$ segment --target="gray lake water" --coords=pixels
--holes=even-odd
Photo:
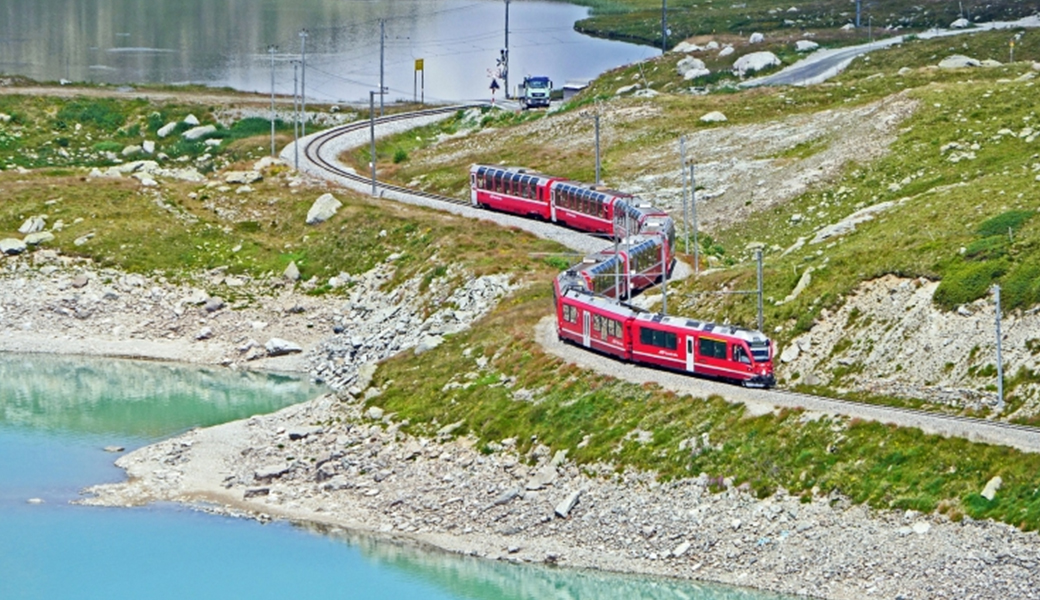
[[[380,20],[385,21],[384,79],[389,91],[386,100],[412,99],[415,91],[415,59],[424,59],[425,98],[430,101],[488,98],[492,71],[505,44],[505,2],[498,0],[4,0],[0,5],[0,71],[51,81],[62,79],[120,84],[140,82],[197,83],[267,93],[271,88],[271,58],[267,48],[275,45],[275,90],[290,96],[295,86],[292,60],[301,58],[301,30],[307,29],[306,96],[323,101],[367,101],[369,90],[378,90],[380,66]],[[573,23],[587,14],[587,9],[564,3],[527,0],[512,0],[509,10],[510,85],[515,86],[525,74],[548,75],[559,87],[568,79],[593,78],[603,71],[657,54],[654,48],[592,38],[573,32]]]
[[[107,509],[69,504],[86,485],[123,479],[123,472],[112,465],[116,456],[101,449],[116,444],[131,449],[195,426],[210,425],[269,411],[315,396],[320,389],[291,377],[126,361],[0,354],[0,597],[5,600],[124,599],[220,599],[349,598],[353,600],[634,600],[781,600],[780,596],[676,581],[494,562],[416,549],[341,532],[278,522],[266,525],[164,505],[132,509]],[[28,504],[30,498],[42,499],[42,504]]]

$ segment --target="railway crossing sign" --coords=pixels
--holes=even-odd
[[[492,79],[492,81],[490,85],[490,88],[493,92],[499,89],[500,87],[497,81],[497,79]]]

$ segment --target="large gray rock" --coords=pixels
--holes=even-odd
[[[750,36],[749,41],[750,44],[755,44],[764,42],[765,37],[762,33],[756,32]]]
[[[991,502],[995,498],[997,491],[1002,487],[1002,478],[999,476],[995,476],[988,482],[983,490],[980,494],[982,496]]]
[[[952,29],[961,29],[969,27],[971,23],[967,19],[962,17],[957,19],[951,23],[949,27]]]
[[[982,64],[979,60],[962,55],[951,55],[939,62],[938,67],[944,69],[953,69],[974,67],[978,67]]]
[[[19,227],[18,232],[24,234],[28,234],[38,232],[43,230],[46,224],[46,217],[43,215],[37,215],[29,218]]]
[[[200,122],[196,116],[190,113],[182,122],[193,127],[200,125]]]
[[[815,50],[819,47],[819,44],[813,41],[807,40],[798,40],[795,45],[797,52],[807,52]]]
[[[722,112],[718,111],[712,111],[702,116],[699,120],[706,123],[724,122],[728,120],[726,116]]]
[[[26,248],[25,242],[14,238],[6,238],[4,239],[0,239],[0,254],[11,255],[16,255],[25,252]]]
[[[187,140],[192,141],[201,139],[211,134],[216,132],[216,127],[213,125],[205,125],[191,128],[183,133],[182,137]]]
[[[561,518],[567,518],[570,512],[577,503],[581,493],[581,490],[575,490],[569,494],[559,503],[555,507],[554,511],[557,516]]]
[[[554,482],[557,476],[557,469],[550,464],[546,464],[533,475],[527,482],[525,486],[527,490],[536,490],[541,489]]]
[[[279,338],[272,338],[265,343],[265,348],[269,356],[280,356],[289,354],[302,352],[302,347],[295,343]]]
[[[293,260],[286,268],[283,273],[283,277],[289,281],[293,281],[294,282],[299,280],[301,275],[299,270],[295,262]]]
[[[179,123],[174,122],[170,122],[163,126],[157,130],[156,135],[161,138],[164,138],[173,133]]]
[[[56,238],[52,233],[44,231],[32,233],[25,236],[24,241],[27,246],[35,246],[52,241]]]
[[[262,180],[262,175],[257,171],[231,171],[226,174],[224,179],[226,183],[233,184],[247,185]]]
[[[710,74],[710,70],[706,68],[705,64],[702,60],[688,56],[679,61],[676,66],[678,74],[686,80],[694,79],[694,78]]]
[[[780,60],[773,52],[764,51],[747,54],[738,58],[733,67],[733,71],[739,75],[743,75],[754,72],[773,66],[777,66],[781,64]]]
[[[307,225],[313,225],[321,223],[329,219],[336,214],[336,213],[343,204],[330,193],[326,193],[317,198],[308,212],[306,219]]]
[[[258,468],[254,473],[255,480],[268,480],[280,477],[285,474],[288,473],[291,467],[284,463],[277,463]]]

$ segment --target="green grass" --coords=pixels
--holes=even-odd
[[[782,487],[795,495],[827,494],[836,490],[872,507],[944,512],[953,517],[993,518],[1030,530],[1040,527],[1040,499],[1035,490],[1035,472],[1040,466],[1040,457],[1004,448],[923,434],[917,430],[844,419],[805,420],[798,409],[754,417],[716,397],[704,399],[667,393],[650,384],[641,386],[582,371],[547,355],[529,336],[535,322],[551,310],[549,285],[544,284],[525,289],[470,330],[450,337],[443,346],[417,357],[403,355],[383,363],[374,380],[385,392],[371,402],[408,420],[410,434],[433,435],[444,423],[464,422],[456,435],[474,435],[479,446],[489,448],[504,438],[517,438],[519,452],[529,452],[537,443],[564,451],[581,466],[606,462],[619,471],[634,468],[649,470],[666,479],[708,474],[715,482],[729,477],[762,498]],[[990,477],[1000,474],[1006,484],[993,502],[980,502],[978,494]],[[653,432],[649,443],[641,444],[632,433],[637,430]],[[701,444],[701,434],[708,434],[710,447]],[[692,450],[684,440],[697,439]]]

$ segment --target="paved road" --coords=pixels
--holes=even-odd
[[[819,83],[835,76],[843,70],[857,57],[872,51],[892,46],[904,42],[904,36],[900,35],[865,44],[843,48],[817,51],[804,59],[776,73],[765,77],[749,80],[741,84],[744,88],[766,85],[809,85]],[[1014,21],[1003,21],[978,24],[971,28],[948,30],[937,29],[915,34],[917,38],[928,39],[996,30],[1040,27],[1040,17],[1033,16]]]

